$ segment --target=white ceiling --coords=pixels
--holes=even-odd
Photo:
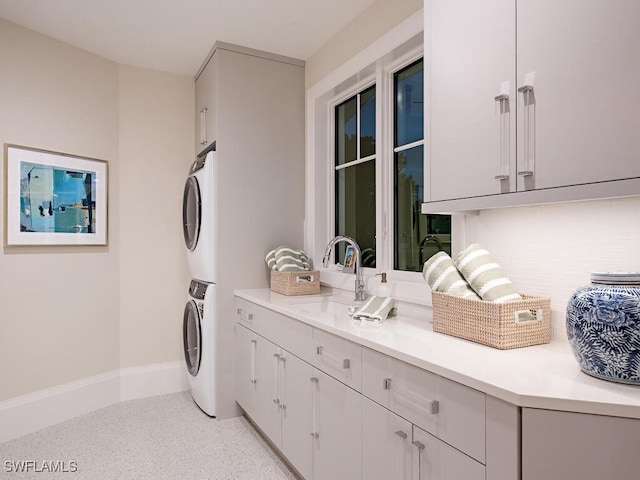
[[[306,60],[337,32],[371,4],[375,0],[0,0],[0,17],[28,28],[76,46],[118,63],[190,75],[194,75],[215,42],[221,41]]]

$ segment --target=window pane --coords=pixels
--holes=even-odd
[[[354,238],[360,247],[363,254],[363,265],[369,267],[375,267],[376,202],[375,161],[371,160],[364,163],[352,166],[336,171],[336,235],[346,235]],[[344,262],[345,243],[341,243],[336,246],[336,260],[340,263]]]
[[[394,203],[394,230],[395,248],[394,269],[408,271],[421,271],[423,263],[431,256],[442,249],[451,255],[451,225],[450,216],[444,215],[421,215],[421,207],[424,191],[423,146],[418,146],[395,154],[394,169],[395,198]]]
[[[396,100],[396,121],[395,146],[401,146],[419,140],[423,139],[424,131],[423,132],[424,121],[423,116],[424,106],[423,61],[421,60],[398,72],[395,76]]]
[[[375,85],[361,93],[360,100],[360,119],[361,123],[360,132],[360,158],[364,158],[375,154],[376,128],[376,92]]]
[[[352,98],[341,104],[336,107],[336,165],[340,165],[357,159],[357,96]]]

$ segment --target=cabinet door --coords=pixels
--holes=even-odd
[[[256,395],[255,422],[273,443],[279,446],[281,441],[281,421],[280,406],[281,398],[280,380],[281,372],[280,362],[281,348],[258,335],[256,350]]]
[[[493,0],[481,2],[473,0],[432,0],[425,9],[425,24],[430,21],[430,33],[424,51],[430,51],[430,76],[425,76],[425,92],[430,91],[430,128],[425,140],[430,146],[427,162],[427,185],[431,192],[426,195],[426,201],[434,201],[509,192],[515,189],[515,0]],[[501,101],[495,98],[504,93],[508,98]]]
[[[313,441],[314,475],[314,480],[361,479],[362,445],[362,396],[357,392],[318,370],[314,368],[314,377],[317,381],[312,382],[312,422],[314,437]]]
[[[362,478],[368,480],[411,480],[412,432],[412,427],[411,423],[401,418],[385,408],[366,398],[363,398],[362,439]]]
[[[313,440],[311,436],[312,430],[312,386],[310,380],[313,376],[314,370],[312,366],[293,355],[283,350],[281,358],[282,373],[281,377],[282,383],[281,389],[282,395],[281,401],[282,419],[282,436],[281,451],[292,465],[307,479],[313,478]]]
[[[211,144],[215,139],[215,125],[216,121],[215,114],[216,98],[215,81],[217,65],[215,54],[210,60],[196,81],[195,86],[195,107],[196,130],[195,140],[196,152],[200,152]]]
[[[522,480],[553,480],[568,479],[593,480],[612,479],[638,479],[638,446],[640,442],[640,419],[612,417],[567,412],[522,408]]]
[[[413,480],[420,480],[485,480],[485,469],[483,465],[424,431],[414,426],[413,431]]]
[[[519,95],[518,132],[518,170],[533,172],[528,176],[518,178],[518,190],[528,190],[636,177],[640,177],[640,163],[637,158],[640,145],[638,106],[640,102],[640,90],[636,87],[640,74],[640,57],[637,51],[640,40],[638,21],[640,17],[640,2],[629,0],[567,0],[559,2],[552,0],[517,0],[517,30],[518,86],[533,85],[533,91],[526,106],[522,105],[523,95]]]
[[[235,376],[236,380],[235,385],[236,399],[237,403],[241,406],[250,417],[255,417],[256,399],[256,363],[257,335],[242,325],[236,323],[235,328]]]

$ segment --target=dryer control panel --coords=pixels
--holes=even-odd
[[[204,300],[207,288],[210,284],[205,282],[201,282],[196,280],[192,280],[190,284],[189,293],[192,298],[199,300]]]

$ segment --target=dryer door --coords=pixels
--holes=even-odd
[[[188,371],[192,376],[196,376],[199,370],[201,359],[201,347],[202,343],[201,328],[201,318],[198,306],[194,300],[190,300],[185,306],[183,318],[183,342],[186,364]]]
[[[187,248],[192,251],[196,248],[200,231],[201,219],[201,200],[200,191],[197,179],[193,176],[189,176],[186,182],[183,195],[183,231],[185,243]]]

